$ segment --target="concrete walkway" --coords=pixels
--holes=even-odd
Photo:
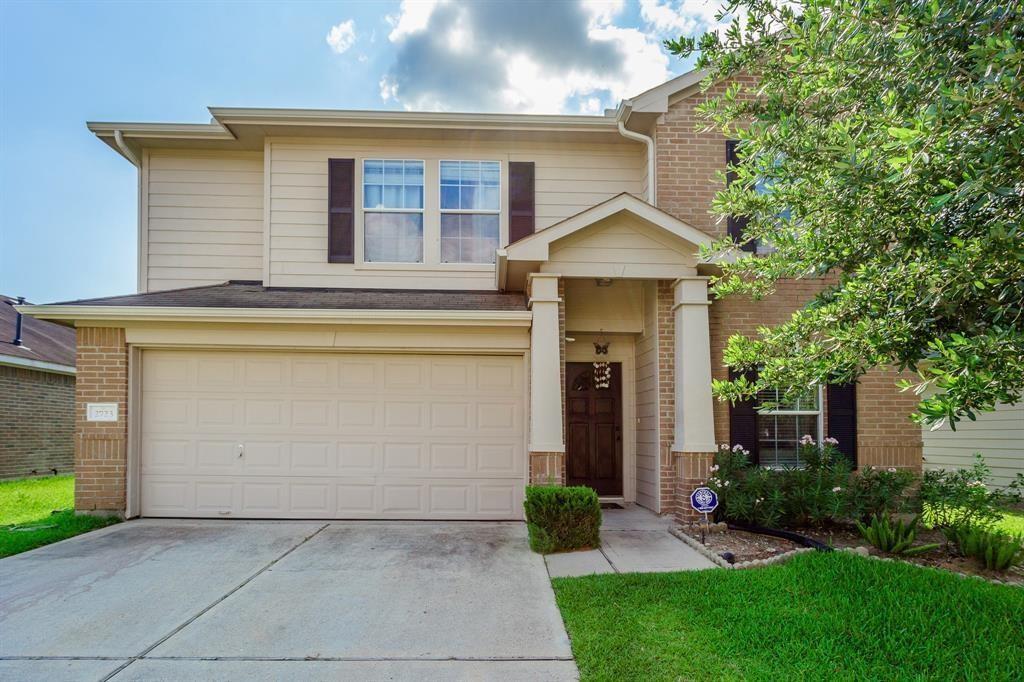
[[[575,680],[578,674],[542,558],[529,550],[523,523],[359,523],[142,520],[127,522],[0,561],[0,680],[269,680],[470,679]]]
[[[640,506],[630,505],[623,509],[603,510],[603,523],[601,531],[602,547],[598,550],[552,554],[545,558],[550,577],[570,577],[606,573],[645,572],[665,572],[714,568],[715,564],[667,532],[672,523],[671,517],[660,517]]]

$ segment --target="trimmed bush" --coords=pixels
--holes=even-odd
[[[527,486],[524,505],[531,549],[541,554],[599,547],[602,518],[598,494],[590,487]]]

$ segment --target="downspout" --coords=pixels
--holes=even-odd
[[[118,148],[125,157],[136,167],[140,167],[140,163],[137,156],[130,150],[123,137],[121,130],[119,129],[114,131],[114,137]]]
[[[623,118],[628,116],[631,110],[627,104],[620,110],[620,114],[617,118],[618,131],[623,137],[644,143],[647,147],[648,167],[648,182],[647,195],[646,199],[649,204],[656,206],[657,189],[656,182],[656,152],[654,139],[652,137],[626,129]],[[624,117],[621,112],[626,112]]]

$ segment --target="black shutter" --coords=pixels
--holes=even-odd
[[[853,467],[857,467],[857,449],[856,384],[852,383],[843,384],[827,385],[827,434],[838,441],[838,449],[848,457]]]
[[[534,162],[509,162],[509,244],[513,243],[534,233],[535,229],[535,192],[534,187],[535,167]]]
[[[332,263],[354,263],[354,159],[328,159],[328,261]]]
[[[756,464],[759,460],[758,431],[756,404],[754,398],[730,404],[729,412],[730,445],[741,445],[750,452],[750,461]],[[758,375],[754,370],[744,374],[749,381],[755,381]],[[738,378],[741,374],[730,370],[729,375],[730,381]]]
[[[736,242],[740,242],[749,219],[745,216],[737,216],[729,215],[727,222],[727,228],[729,236]],[[740,163],[737,151],[738,144],[738,140],[726,140],[726,160],[728,165],[732,168],[737,167]],[[756,243],[752,242],[748,242],[741,246],[741,250],[752,252],[756,251]],[[727,184],[730,184],[736,180],[736,172],[733,170],[727,170]]]

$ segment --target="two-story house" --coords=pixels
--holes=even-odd
[[[689,491],[703,480],[718,443],[743,443],[764,466],[798,465],[797,439],[833,435],[857,465],[921,467],[921,431],[907,419],[915,397],[898,392],[891,371],[872,371],[856,385],[823,387],[787,409],[762,410],[754,403],[733,406],[713,400],[710,381],[726,375],[720,353],[729,334],[783,319],[823,285],[818,281],[785,282],[769,300],[709,299],[708,279],[717,266],[701,261],[697,249],[728,228],[708,212],[732,146],[719,134],[698,132],[699,73],[689,73],[633,98],[604,116],[568,116],[212,108],[209,124],[90,123],[89,130],[138,168],[138,293],[24,308],[30,315],[74,325],[78,332],[76,508],[146,516],[257,518],[521,519],[524,486],[530,481],[589,485],[603,497],[685,516]]]

